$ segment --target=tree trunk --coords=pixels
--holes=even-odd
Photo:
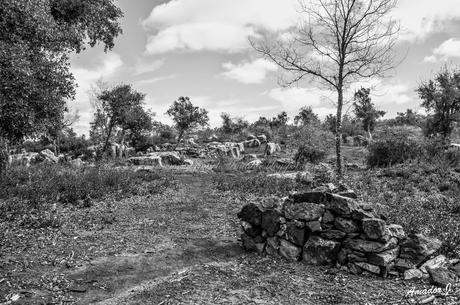
[[[341,144],[342,140],[342,119],[343,97],[343,87],[340,83],[337,89],[338,95],[337,111],[336,118],[336,166],[337,176],[339,180],[341,180],[343,176],[342,167]]]
[[[9,158],[10,158],[7,140],[2,137],[0,137],[0,175],[5,171],[8,166],[10,162]]]
[[[109,142],[111,135],[111,134],[113,127],[112,123],[110,121],[109,125],[107,135],[104,146],[102,152],[103,155],[106,151],[108,147]]]
[[[180,131],[178,138],[177,143],[174,149],[175,151],[179,145],[184,133],[184,131]]]

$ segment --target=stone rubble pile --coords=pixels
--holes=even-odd
[[[441,241],[419,234],[406,234],[402,226],[395,224],[387,224],[385,216],[377,214],[368,204],[360,203],[353,191],[338,188],[332,193],[331,188],[323,187],[310,192],[292,194],[284,199],[272,198],[259,204],[250,203],[244,206],[237,216],[241,219],[242,233],[241,238],[245,250],[272,255],[280,255],[290,260],[303,262],[309,264],[335,266],[355,274],[360,274],[365,272],[386,277],[390,275],[412,279],[429,278],[435,285],[446,286],[449,282],[453,285],[459,275],[460,265],[454,265],[443,255],[432,257],[441,248]]]

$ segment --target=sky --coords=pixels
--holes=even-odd
[[[334,92],[318,87],[316,83],[306,80],[287,88],[280,87],[278,81],[281,71],[271,62],[263,58],[250,46],[249,39],[261,29],[268,32],[283,32],[293,26],[299,17],[298,0],[116,0],[124,14],[122,22],[123,34],[117,38],[113,49],[105,54],[102,45],[71,56],[71,69],[78,85],[75,101],[69,101],[70,111],[78,111],[80,118],[72,127],[79,134],[87,134],[94,110],[91,105],[91,92],[97,82],[102,81],[112,86],[120,84],[131,84],[135,90],[146,94],[145,107],[156,113],[155,119],[168,124],[172,122],[165,113],[170,105],[180,96],[188,96],[195,105],[206,108],[209,112],[211,128],[221,125],[220,114],[225,112],[254,122],[259,116],[272,117],[284,110],[292,118],[302,106],[310,106],[322,118],[336,110],[332,101],[335,97]],[[386,117],[393,117],[409,108],[422,112],[419,99],[415,91],[422,82],[428,80],[445,65],[457,67],[460,62],[460,7],[457,0],[400,0],[391,15],[400,22],[402,30],[395,51],[396,57],[404,60],[384,78],[375,78],[363,83],[357,83],[351,88],[358,88],[362,85],[372,86],[372,100],[380,110],[386,111]],[[347,99],[351,98],[353,90],[349,90]]]

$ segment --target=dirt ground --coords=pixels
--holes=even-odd
[[[213,183],[213,172],[188,172],[177,170],[174,175],[175,185],[162,194],[118,200],[114,198],[100,202],[87,209],[65,208],[62,228],[26,230],[12,222],[0,223],[0,304],[416,304],[418,300],[405,297],[406,293],[413,287],[420,289],[428,286],[421,283],[404,282],[397,279],[383,279],[369,275],[355,276],[334,268],[318,267],[289,262],[281,258],[264,257],[244,252],[238,240],[240,231],[236,214],[247,201],[258,199],[233,193],[217,191]],[[433,304],[459,304],[451,299],[438,296]]]

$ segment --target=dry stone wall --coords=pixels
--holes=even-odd
[[[241,238],[245,250],[272,255],[280,255],[292,261],[301,261],[308,264],[336,266],[356,274],[367,272],[385,277],[389,275],[401,276],[407,279],[433,277],[432,273],[438,274],[447,270],[451,276],[456,276],[448,269],[449,261],[442,255],[430,259],[441,246],[441,241],[419,234],[406,235],[403,227],[397,224],[388,224],[385,217],[377,213],[368,205],[360,203],[353,191],[343,190],[334,192],[324,189],[302,193],[295,193],[284,199],[273,198],[258,204],[251,203],[244,206],[238,214],[243,231]],[[444,279],[445,285],[450,280]]]

